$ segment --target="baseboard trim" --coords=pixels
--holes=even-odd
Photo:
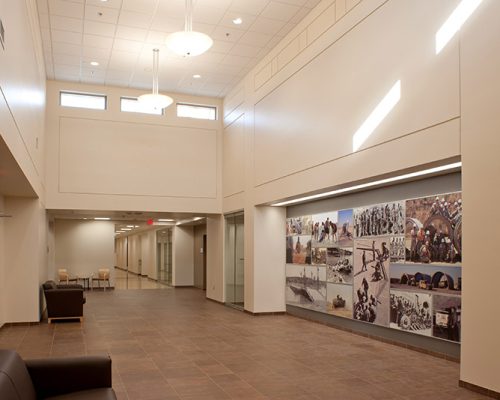
[[[253,312],[245,309],[244,312],[253,316],[271,316],[286,315],[286,313],[285,311],[281,312]]]
[[[225,303],[221,301],[206,297],[206,299],[212,302],[216,303],[220,305],[225,305]]]
[[[190,289],[188,288],[196,288],[192,285],[180,285],[178,286],[172,285],[172,287],[180,289],[186,288]]]
[[[466,389],[486,396],[495,399],[500,399],[500,392],[497,392],[477,385],[463,381],[464,380],[459,380],[459,386]]]
[[[6,322],[8,323],[4,323],[0,328],[0,329],[4,328],[20,326],[37,326],[41,324],[41,322]]]

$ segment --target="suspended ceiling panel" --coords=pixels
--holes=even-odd
[[[167,34],[184,29],[185,0],[37,0],[47,74],[47,79],[147,89],[151,88],[152,48],[160,48],[160,90],[208,96],[222,97],[252,69],[282,38],[318,4],[321,0],[194,0],[193,29],[210,35],[214,41],[214,45],[206,54],[192,58],[182,58],[169,52],[164,45]],[[240,17],[242,22],[239,26],[232,22]],[[98,62],[99,66],[93,66],[90,62]],[[202,75],[197,79],[192,76]]]

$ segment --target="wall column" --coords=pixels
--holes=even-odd
[[[463,272],[461,368],[461,380],[500,393],[500,383],[498,376],[500,369],[500,349],[498,345],[500,334],[500,323],[497,311],[500,305],[498,284],[499,268],[497,249],[500,242],[500,217],[498,201],[500,197],[500,187],[498,183],[498,173],[500,169],[500,115],[499,111],[500,97],[500,26],[497,19],[500,14],[500,1],[488,0],[481,4],[463,29],[461,40],[461,104],[462,122],[461,143],[463,167],[462,171],[464,212],[463,217],[463,241],[464,245]]]

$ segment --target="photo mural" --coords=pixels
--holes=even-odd
[[[396,201],[344,210],[339,210],[286,219],[286,304],[418,334],[456,342],[460,342],[461,309],[462,211],[461,191],[412,199]]]

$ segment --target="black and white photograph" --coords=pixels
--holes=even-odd
[[[305,235],[312,235],[312,216],[301,216],[297,217],[287,218],[286,223],[286,236]]]
[[[312,248],[311,253],[311,263],[314,265],[326,265],[327,252],[327,248]]]
[[[321,312],[326,312],[326,266],[315,266],[286,264],[286,303],[292,305],[298,306]]]
[[[338,211],[333,211],[324,213],[312,215],[312,247],[327,247],[332,246],[337,242],[339,237],[338,226]]]
[[[428,294],[410,292],[394,291],[390,291],[390,327],[414,333],[431,336],[432,332],[432,296]]]
[[[426,197],[406,201],[406,261],[418,263],[437,263],[460,264],[462,259],[462,201],[460,192]]]
[[[393,202],[367,206],[354,209],[353,219],[354,229],[354,237],[358,238],[375,236],[396,235],[404,235],[405,223],[404,201]]]
[[[390,287],[389,276],[389,265],[390,261],[389,246],[389,237],[380,237],[382,238],[364,239],[355,240],[354,257],[354,287],[353,298],[354,304],[353,315],[354,319],[385,326],[389,326],[389,291]]]
[[[286,262],[296,264],[311,264],[311,236],[290,236],[286,238]]]
[[[461,314],[461,297],[457,296],[433,295],[433,336],[439,338],[456,342],[460,342]]]
[[[390,238],[390,263],[404,263],[405,259],[405,236],[394,236]]]
[[[441,294],[446,294],[461,295],[462,284],[461,267],[454,266],[417,264],[391,264],[390,271],[390,275],[391,289],[415,292],[429,292]]]
[[[352,296],[352,291],[353,289],[351,285],[336,284],[332,283],[327,283],[327,312],[330,314],[352,319],[352,309],[353,305]]]
[[[327,275],[327,281],[333,283],[353,284],[353,248],[346,248],[332,247],[327,249],[326,253]]]

